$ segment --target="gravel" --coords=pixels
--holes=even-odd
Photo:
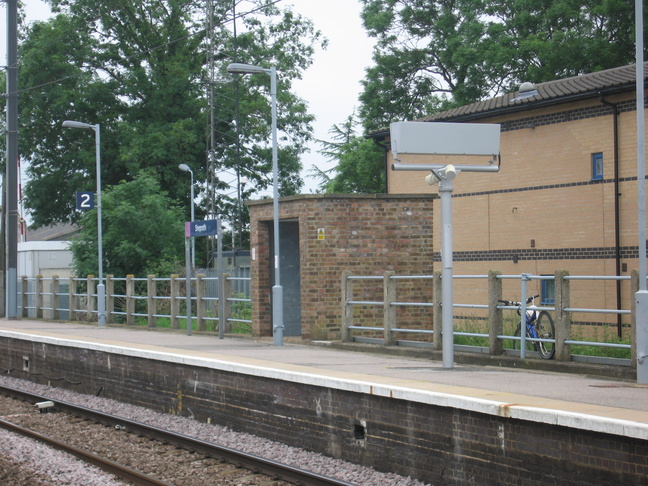
[[[203,423],[183,417],[165,414],[111,400],[45,386],[6,376],[0,376],[0,384],[99,410],[225,446],[284,463],[361,486],[426,486],[422,482],[394,474],[382,473],[372,469],[247,434],[233,431],[221,426]],[[36,443],[32,440],[20,438],[14,434],[0,430],[0,483],[4,485],[21,485],[47,486],[56,485],[110,486],[125,484],[93,467],[81,467],[80,462],[74,458]],[[36,474],[27,481],[18,479],[16,483],[3,478],[3,461],[9,461],[12,471],[16,465],[19,471],[31,471]]]

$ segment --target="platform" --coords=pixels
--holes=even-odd
[[[626,381],[562,373],[544,372],[484,366],[455,365],[452,369],[443,369],[442,363],[420,358],[407,358],[333,349],[320,345],[286,343],[282,346],[274,346],[272,341],[232,338],[221,339],[211,335],[149,330],[145,328],[101,327],[92,324],[0,319],[0,335],[8,337],[17,333],[48,342],[75,343],[74,347],[93,346],[128,354],[135,353],[154,356],[163,355],[176,360],[195,359],[213,362],[213,366],[254,374],[314,383],[335,388],[366,389],[373,394],[383,394],[439,405],[443,404],[491,414],[612,433],[648,440],[648,386]]]

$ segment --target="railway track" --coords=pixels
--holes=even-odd
[[[353,486],[348,483],[222,446],[99,411],[0,385],[0,395],[28,403],[28,408],[0,419],[0,427],[32,438],[69,453],[114,475],[129,483],[139,485],[173,485],[177,480],[181,484],[194,484],[187,477],[186,467],[168,466],[177,457],[179,462],[190,463],[192,470],[204,467],[208,469],[209,484],[257,484],[323,486]],[[132,443],[134,447],[127,452],[128,462],[139,464],[135,457],[138,448],[149,454],[140,462],[146,466],[136,467],[108,457],[110,451],[94,452],[94,446],[113,441],[107,439],[107,434],[118,434],[117,444],[123,457],[126,447]],[[62,438],[57,432],[67,430],[66,438]],[[199,478],[204,472],[194,472],[193,477]],[[180,471],[180,477],[174,477],[174,470]],[[142,471],[153,467],[153,471]]]

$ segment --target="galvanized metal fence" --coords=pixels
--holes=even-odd
[[[495,355],[507,354],[524,357],[524,336],[515,336],[514,331],[518,325],[525,329],[524,317],[510,312],[518,307],[503,305],[499,300],[512,300],[523,302],[536,292],[529,292],[529,282],[551,282],[553,287],[553,303],[527,306],[527,310],[552,313],[556,335],[551,339],[534,338],[530,341],[539,342],[546,341],[555,346],[555,359],[561,361],[586,361],[630,366],[636,359],[634,317],[634,294],[638,288],[638,277],[636,272],[632,276],[571,276],[562,271],[551,275],[502,275],[493,271],[486,275],[456,275],[452,278],[464,291],[455,292],[455,301],[453,305],[455,348],[462,351],[484,353]],[[442,317],[441,274],[427,275],[398,275],[387,271],[383,275],[361,276],[346,272],[342,280],[342,340],[393,346],[413,346],[441,350]],[[623,280],[627,288],[626,309],[572,305],[572,296],[605,303],[605,298],[592,297],[591,291],[574,288],[582,282],[613,282]],[[418,282],[432,280],[432,290],[427,301],[407,301],[397,290],[401,281]],[[590,314],[612,316],[621,315],[626,317],[624,328],[627,337],[624,341],[609,335],[593,339],[605,327],[615,329],[615,323],[582,318]],[[408,327],[403,326],[403,321],[409,321],[401,310],[407,308],[428,309],[430,320],[417,320]],[[596,348],[614,348],[629,356],[620,358],[607,356],[592,351]],[[507,284],[507,298],[503,292],[503,282],[517,282],[517,292],[511,284]],[[359,295],[373,295],[377,297],[382,294],[382,299],[359,299]],[[470,296],[468,303],[457,303],[463,296]],[[469,300],[482,295],[482,303]],[[472,281],[475,286],[469,288],[464,281]],[[579,354],[572,354],[573,347],[578,347]],[[574,338],[578,331],[584,338]],[[375,286],[373,294],[366,289]],[[461,343],[472,340],[476,342],[471,344]],[[465,323],[471,323],[475,330]],[[606,295],[603,287],[601,294]]]
[[[186,278],[175,275],[165,278],[150,276],[143,278],[129,276],[122,278],[109,275],[105,277],[106,293],[106,323],[122,323],[129,326],[140,325],[178,329],[187,327],[186,303],[187,299]],[[22,317],[75,321],[97,321],[97,278],[90,276],[86,278],[22,277],[19,283],[19,312]],[[251,332],[251,309],[250,275],[244,270],[237,275],[225,274],[221,286],[218,277],[199,274],[191,278],[192,327],[200,331],[218,331],[221,320],[218,311],[221,294],[224,300],[223,332]]]

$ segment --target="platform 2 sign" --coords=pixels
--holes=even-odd
[[[202,236],[210,236],[218,234],[217,220],[207,220],[205,221],[194,221],[185,223],[185,236],[186,238]]]
[[[76,209],[85,211],[94,209],[95,205],[95,196],[94,192],[88,192],[76,191]]]

